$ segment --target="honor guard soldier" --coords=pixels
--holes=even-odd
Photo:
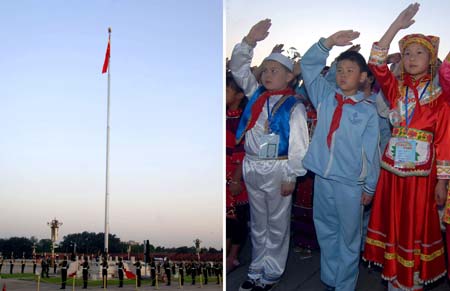
[[[207,267],[208,263],[203,263],[205,264],[202,264],[201,270],[203,274],[204,279],[204,283],[205,285],[208,284],[208,272]]]
[[[103,288],[107,288],[107,280],[108,268],[108,264],[106,256],[105,255],[102,259],[101,268],[102,266],[102,286]]]
[[[208,274],[208,276],[212,277],[214,274],[212,270],[212,263],[207,263],[206,266]]]
[[[41,277],[43,278],[45,277],[46,269],[46,260],[45,258],[41,258]]]
[[[68,265],[67,256],[65,256],[64,255],[63,260],[59,265],[61,268],[61,278],[62,282],[61,283],[61,288],[59,289],[65,289],[66,286],[67,276]]]
[[[49,274],[50,266],[52,261],[50,257],[47,258],[46,267],[46,272],[47,278],[49,278]]]
[[[222,265],[218,262],[217,262],[214,267],[217,278],[217,284],[220,284],[220,280],[222,276]]]
[[[119,288],[121,288],[123,287],[124,271],[124,265],[120,256],[119,258],[119,262],[115,264],[118,266]]]
[[[13,274],[14,262],[14,258],[15,257],[11,256],[10,263],[10,274]]]
[[[150,265],[151,269],[149,270],[151,270],[152,286],[155,286],[156,282],[156,266],[155,261],[152,257]]]
[[[190,271],[192,280],[192,285],[195,285],[195,279],[197,272],[197,267],[194,261],[191,261],[190,267]]]
[[[34,256],[32,261],[33,265],[33,274],[36,274],[37,262],[36,256],[35,258]]]
[[[152,286],[155,286],[156,282],[156,264],[154,258],[152,258],[151,263],[151,274],[152,282]]]
[[[140,262],[139,257],[136,262],[135,261],[134,265],[136,268],[137,285],[137,287],[140,287],[141,285],[141,270],[142,266]]]
[[[26,263],[24,255],[21,260],[21,272],[23,275],[25,267],[25,261]]]
[[[57,266],[61,265],[59,263],[59,256],[56,256],[55,261],[53,263],[53,270],[55,275],[57,272]]]
[[[87,289],[88,279],[89,265],[87,256],[84,256],[84,260],[82,264],[82,269],[83,285],[83,289]]]
[[[171,282],[171,269],[169,259],[166,259],[164,263],[164,268],[167,279],[167,284],[165,285],[170,286]]]
[[[172,276],[175,276],[176,272],[176,266],[175,262],[172,262],[171,271]]]
[[[182,287],[184,284],[184,269],[185,265],[184,262],[181,262],[178,266],[178,273],[179,271],[180,280]]]

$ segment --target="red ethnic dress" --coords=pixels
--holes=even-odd
[[[389,70],[386,64],[387,50],[374,44],[369,61],[369,66],[375,76],[391,105],[390,120],[393,125],[392,137],[389,142],[382,157],[380,176],[373,202],[373,207],[368,229],[367,238],[363,258],[383,267],[382,277],[405,290],[412,290],[414,286],[435,281],[446,274],[444,247],[440,227],[440,223],[435,200],[435,188],[437,179],[450,179],[450,107],[439,86],[435,85],[429,75],[414,81],[406,72],[402,80],[397,80]],[[399,141],[406,139],[415,145],[415,161],[400,166],[395,155],[399,155]]]
[[[238,109],[236,110],[227,110],[226,115],[226,177],[227,181],[233,180],[232,179],[233,174],[237,167],[241,167],[241,164],[245,154],[243,141],[237,145],[235,143],[236,140],[235,135],[237,128],[239,124],[242,113],[242,109]],[[236,206],[248,204],[248,196],[247,192],[245,188],[245,184],[242,180],[241,183],[243,190],[239,195],[235,196],[231,193],[227,183],[226,192],[226,204],[227,218],[236,218],[235,216]]]

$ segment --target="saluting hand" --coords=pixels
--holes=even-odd
[[[417,3],[413,3],[415,4],[410,4],[406,9],[402,11],[394,21],[392,24],[392,26],[399,30],[401,29],[405,29],[412,25],[415,21],[413,18],[416,14],[418,12],[420,5]]]
[[[324,44],[327,48],[331,48],[335,45],[340,46],[353,45],[352,41],[357,38],[359,37],[360,33],[356,31],[350,30],[343,30],[335,33],[330,36],[326,39]]]
[[[273,47],[272,52],[273,53],[282,53],[284,51],[283,46],[284,48],[284,44],[277,44]]]
[[[263,40],[267,37],[269,33],[268,31],[271,25],[271,20],[269,19],[265,19],[260,21],[253,26],[249,32],[246,37],[246,42],[247,40],[248,44],[253,46],[256,45],[256,42]]]

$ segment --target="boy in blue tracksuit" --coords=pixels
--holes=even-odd
[[[325,64],[331,48],[335,45],[342,46],[351,44],[351,41],[359,36],[359,32],[349,31],[340,31],[327,38],[323,38],[309,49],[302,59],[301,63],[304,80],[310,99],[318,113],[318,120],[313,138],[303,162],[304,166],[316,174],[314,189],[314,221],[321,250],[321,279],[327,286],[327,290],[340,290],[349,291],[354,290],[357,282],[361,239],[361,206],[370,204],[377,183],[379,171],[379,129],[377,112],[374,106],[365,100],[364,93],[357,90],[367,77],[367,65],[363,57],[358,52],[350,51],[342,53],[337,60],[336,83],[330,83],[323,78],[320,73]]]

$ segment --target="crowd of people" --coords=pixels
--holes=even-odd
[[[339,55],[330,67],[325,67],[331,48],[352,45],[361,33],[351,30],[341,30],[314,43],[298,62],[284,55],[282,45],[276,45],[259,67],[251,67],[253,52],[258,43],[267,37],[272,24],[269,18],[255,24],[241,42],[236,44],[227,65],[226,86],[226,203],[227,273],[239,266],[239,250],[249,233],[252,249],[247,278],[240,286],[240,291],[269,291],[280,281],[285,270],[289,247],[292,195],[298,178],[307,174],[314,174],[313,219],[320,251],[320,276],[326,290],[352,291],[356,288],[360,258],[383,268],[380,276],[387,281],[389,290],[423,290],[424,286],[447,275],[445,242],[450,243],[450,198],[447,188],[450,175],[450,52],[443,61],[438,59],[439,37],[416,33],[403,36],[399,43],[399,53],[389,54],[392,41],[399,32],[412,26],[420,5],[416,3],[405,8],[390,25],[383,36],[374,42],[367,62],[359,52],[360,46],[353,46]],[[446,235],[441,232],[442,224],[447,228]]]

